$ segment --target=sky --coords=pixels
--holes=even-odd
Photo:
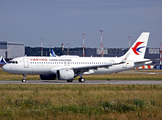
[[[83,47],[83,33],[85,34],[84,47],[100,48],[100,34],[99,30],[103,30],[103,35],[102,39],[104,47],[109,48],[127,48],[129,45],[129,40],[128,36],[130,36],[130,40],[131,46],[142,32],[150,32],[148,47],[160,47],[160,43],[162,43],[162,0],[0,0],[0,41],[19,42],[24,43],[25,46],[37,47],[41,47],[41,38],[43,38],[43,46],[46,47],[60,47],[63,42],[66,48],[68,43],[71,48],[78,47]]]

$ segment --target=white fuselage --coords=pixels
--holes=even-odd
[[[17,74],[55,74],[57,70],[64,69],[70,69],[72,70],[79,67],[84,68],[96,66],[108,65],[110,67],[97,67],[97,69],[90,69],[82,74],[105,74],[114,73],[126,70],[131,69],[139,66],[135,66],[133,61],[127,61],[124,63],[115,65],[113,64],[118,63],[122,60],[120,58],[114,57],[20,57],[12,60],[13,62],[8,63],[5,65],[4,65],[2,69],[7,72]]]

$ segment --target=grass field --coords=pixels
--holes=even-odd
[[[1,95],[0,104],[0,118],[8,120],[18,120],[16,119],[30,120],[41,119],[39,120],[50,119],[72,120],[76,119],[81,120],[83,119],[88,120],[108,119],[113,120],[127,120],[140,119],[142,120],[155,119],[159,120],[162,119],[162,85],[49,85],[41,84],[43,85],[29,84],[0,84],[0,97]]]
[[[76,119],[81,120],[108,120],[133,120],[137,119],[142,120],[154,119],[158,120],[162,119],[162,85],[102,85],[83,85],[85,84],[77,85],[70,85],[38,84],[28,84],[0,84],[0,119],[5,120],[16,120],[20,119],[27,120],[36,120],[34,119],[45,120],[51,119],[60,120],[72,120]],[[152,74],[154,75],[146,74],[136,74],[116,73],[118,74],[101,75],[97,75],[83,76],[87,79],[118,80],[162,80],[162,74]],[[21,80],[23,75],[18,75],[6,73],[0,70],[0,80]],[[38,75],[28,75],[26,80],[38,80],[40,79]]]
[[[83,76],[85,75],[82,76],[87,80],[162,80],[162,74],[157,74],[162,71],[153,70],[155,71],[150,70],[146,71],[149,72],[147,71],[158,73],[156,74],[149,74],[145,73],[147,74],[134,73],[136,74],[132,73],[117,73],[113,74],[99,75],[87,75]],[[23,76],[22,75],[14,74],[7,73],[5,72],[0,69],[0,80],[22,80]],[[27,80],[40,80],[40,79],[39,75],[27,75]],[[76,77],[75,80],[78,80],[79,77]]]

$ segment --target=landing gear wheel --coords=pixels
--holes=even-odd
[[[26,80],[24,79],[22,79],[22,82],[26,82]]]
[[[26,82],[26,74],[23,74],[23,77],[22,82]]]
[[[85,83],[85,79],[81,77],[81,79],[80,77],[78,81],[83,83],[84,81]]]
[[[67,82],[72,82],[74,80],[67,80]]]

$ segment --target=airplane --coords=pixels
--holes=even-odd
[[[65,55],[57,56],[53,50],[54,49],[51,49],[50,56],[51,57],[80,57],[76,55]]]
[[[58,57],[53,50],[52,48],[51,50],[50,57]]]
[[[36,74],[40,75],[40,79],[43,80],[55,80],[56,78],[59,80],[65,80],[68,82],[72,82],[75,77],[79,76],[81,77],[77,80],[80,82],[85,82],[85,78],[82,77],[82,75],[97,74],[106,74],[115,73],[135,68],[141,66],[145,65],[145,63],[151,61],[150,59],[145,59],[144,57],[148,41],[149,36],[150,32],[143,32],[128,51],[127,50],[126,54],[120,57],[75,57],[71,56],[59,57],[47,57],[27,56],[15,58],[10,61],[3,66],[2,69],[3,71],[15,74],[22,74],[23,76],[22,82],[26,82],[26,75],[32,74]]]
[[[6,63],[5,59],[1,56],[0,61],[0,66],[3,66],[5,63],[6,65]]]

